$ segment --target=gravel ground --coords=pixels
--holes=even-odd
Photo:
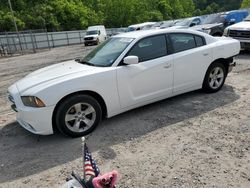
[[[119,171],[120,177],[118,187],[124,188],[179,187],[236,187],[246,188],[250,187],[250,53],[242,52],[237,59],[238,65],[229,76],[224,87],[220,92],[213,94],[205,94],[200,91],[193,92],[162,101],[136,109],[104,121],[87,139],[88,144],[102,172],[107,172],[115,169]],[[15,122],[15,115],[10,109],[6,99],[6,91],[9,85],[32,71],[45,66],[85,54],[91,49],[79,45],[75,46],[58,48],[40,53],[10,58],[0,59],[0,173],[0,187],[57,187],[63,183],[65,178],[74,170],[81,173],[82,166],[81,145],[80,139],[65,138],[59,134],[39,137],[26,131]]]

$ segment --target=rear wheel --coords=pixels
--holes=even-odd
[[[221,63],[220,62],[216,62],[211,65],[210,66],[207,71],[203,84],[203,90],[208,93],[211,93],[216,92],[220,90],[224,84],[226,77],[227,74],[225,66]]]
[[[71,97],[70,97],[63,101],[59,106],[56,113],[56,124],[60,132],[68,136],[75,137],[83,136],[92,132],[100,122],[101,120],[102,115],[102,111],[100,106],[98,102],[92,97],[88,95],[76,95]]]

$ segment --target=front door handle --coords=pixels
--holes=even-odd
[[[204,56],[208,56],[210,54],[208,53],[203,53]]]
[[[166,69],[167,69],[171,68],[171,64],[168,64],[163,67]]]

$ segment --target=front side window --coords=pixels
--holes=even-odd
[[[111,66],[115,61],[127,47],[134,39],[132,38],[125,38],[115,37],[107,40],[103,43],[101,44],[87,55],[87,56],[80,60],[81,63],[95,66],[106,67]]]
[[[162,57],[167,55],[167,50],[166,39],[165,35],[160,35],[156,36],[148,37],[146,38],[141,40],[133,46],[129,53],[128,52],[127,56],[138,56],[139,60],[139,62],[142,62],[157,58]]]

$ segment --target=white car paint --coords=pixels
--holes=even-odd
[[[215,38],[207,34],[187,29],[185,30],[177,29],[164,29],[160,30],[150,30],[125,33],[113,37],[134,38],[133,40],[110,67],[96,67],[80,64],[73,60],[54,65],[41,69],[30,74],[14,84],[8,90],[9,94],[13,97],[17,110],[17,121],[26,129],[36,134],[47,135],[53,133],[52,118],[55,108],[59,101],[68,95],[80,91],[92,91],[100,95],[105,102],[107,110],[107,117],[111,117],[131,109],[173,96],[193,90],[200,89],[207,69],[212,62],[220,58],[227,58],[232,57],[238,54],[240,50],[240,45],[237,40],[224,38]],[[155,59],[132,65],[122,66],[117,66],[127,53],[139,40],[149,36],[171,33],[181,33],[189,33],[205,37],[207,45]],[[45,103],[46,107],[38,108],[24,106],[20,96],[35,96],[41,99]]]

